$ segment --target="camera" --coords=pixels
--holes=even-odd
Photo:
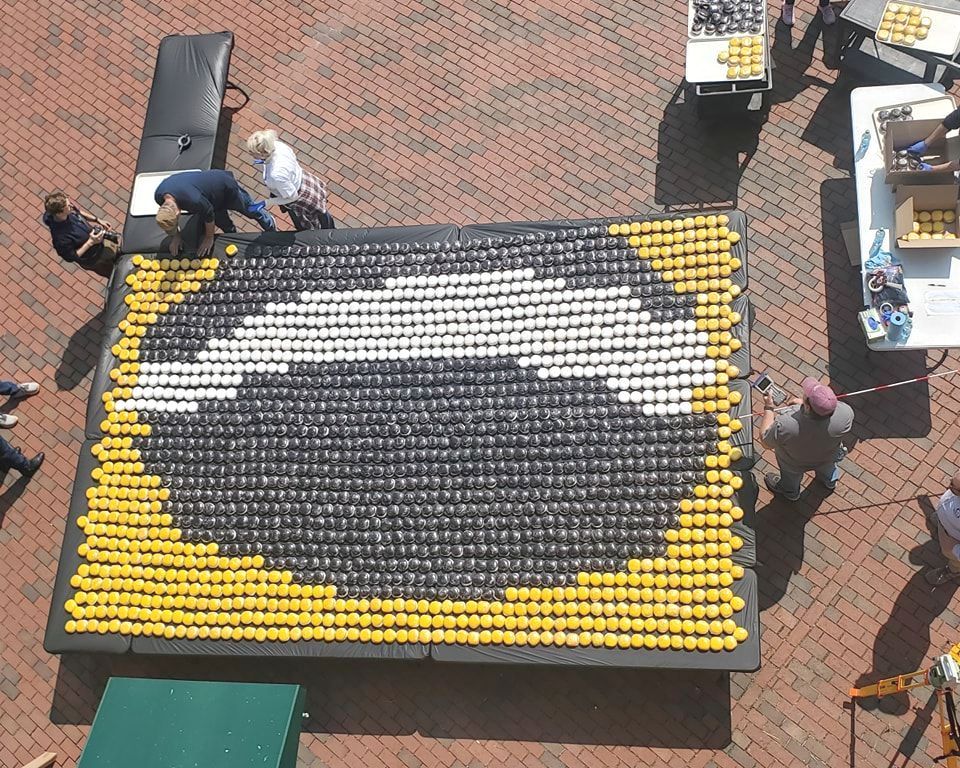
[[[105,240],[109,240],[115,243],[119,242],[120,237],[120,233],[115,231],[108,231],[104,232],[103,228],[99,226],[95,226],[92,228],[92,232],[95,236],[103,232],[103,236]]]

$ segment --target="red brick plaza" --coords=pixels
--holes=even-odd
[[[9,473],[0,496],[0,767],[15,768],[48,749],[75,764],[108,676],[128,675],[299,682],[307,685],[309,714],[299,750],[302,766],[570,766],[926,766],[940,751],[930,690],[850,711],[845,693],[850,684],[920,667],[960,638],[953,587],[928,588],[922,572],[941,563],[924,525],[924,513],[960,463],[957,380],[946,378],[853,400],[861,444],[844,463],[845,477],[832,497],[810,487],[793,506],[761,492],[757,520],[763,659],[759,673],[727,676],[596,669],[468,667],[383,662],[249,661],[49,656],[41,646],[100,333],[103,283],[58,261],[40,219],[42,194],[60,188],[116,223],[124,216],[158,41],[167,33],[233,30],[237,38],[229,77],[250,95],[249,103],[233,112],[225,163],[250,190],[259,188],[241,141],[254,129],[275,125],[294,146],[306,166],[330,178],[332,211],[342,226],[577,218],[731,202],[750,216],[754,363],[797,387],[804,375],[826,376],[843,392],[960,366],[959,354],[867,354],[854,316],[860,305],[859,271],[849,265],[839,226],[857,215],[853,191],[848,82],[831,63],[836,43],[828,29],[826,54],[812,3],[800,4],[792,41],[776,37],[773,108],[759,132],[732,119],[723,128],[698,122],[692,104],[683,102],[685,4],[594,2],[319,2],[158,4],[147,0],[39,4],[14,0],[5,4],[6,33],[0,64],[0,243],[3,247],[0,358],[3,377],[41,381],[44,393],[18,407],[21,423],[9,436],[27,451],[46,450],[48,462],[29,484]]]

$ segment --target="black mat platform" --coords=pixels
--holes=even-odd
[[[191,169],[209,170],[213,162],[234,37],[230,32],[199,35],[170,35],[160,41],[139,151],[135,174]],[[128,211],[123,232],[123,249],[125,253],[156,252],[167,239],[152,216],[134,217]],[[190,217],[184,217],[183,224],[188,233],[196,232],[198,224]],[[177,141],[183,134],[190,137],[190,145],[181,151]]]
[[[715,450],[712,414],[653,416],[620,399],[604,378],[577,364],[568,370],[537,363],[533,332],[496,342],[459,340],[453,323],[496,324],[530,297],[550,308],[541,316],[570,318],[558,327],[578,328],[580,316],[558,288],[585,289],[612,303],[610,289],[624,287],[662,322],[688,321],[696,304],[674,294],[620,239],[607,237],[607,221],[455,227],[451,225],[217,237],[218,274],[147,328],[141,346],[142,378],[165,360],[230,377],[223,354],[253,349],[274,368],[242,362],[240,379],[230,384],[180,382],[141,386],[136,409],[153,434],[135,440],[147,473],[158,476],[172,495],[164,507],[183,542],[218,542],[221,557],[264,557],[263,572],[284,571],[295,584],[337,584],[339,598],[395,597],[461,604],[502,600],[503,588],[571,586],[578,573],[622,573],[627,559],[659,556],[664,532],[676,523],[669,511],[702,481],[702,457]],[[746,516],[729,528],[744,544],[730,559],[748,570],[731,588],[746,603],[734,620],[750,634],[734,651],[649,651],[572,648],[459,646],[455,643],[273,642],[160,638],[65,632],[63,606],[71,596],[83,536],[75,521],[84,514],[97,460],[89,453],[106,415],[101,395],[112,389],[110,374],[131,264],[128,258],[118,272],[108,309],[108,335],[91,396],[87,443],[81,458],[45,644],[49,651],[102,650],[109,652],[388,657],[527,662],[531,653],[548,662],[749,670],[760,663],[752,523],[755,486],[748,472],[734,499]],[[283,335],[268,328],[401,327],[418,322],[427,330],[376,334],[426,340],[378,361],[371,346],[349,340],[371,334]],[[509,298],[472,318],[452,292],[449,307],[430,304],[449,285],[500,286],[478,295]],[[752,462],[749,385],[738,379],[728,386],[743,398],[729,413],[745,426],[729,440],[744,453],[737,470]],[[749,311],[743,296],[730,306],[744,318],[732,331],[744,347],[729,357],[744,375],[749,369]],[[745,218],[732,213],[730,227],[741,233],[735,284],[746,286]],[[615,321],[611,310],[591,309],[599,328]],[[190,413],[157,408],[189,400]],[[294,339],[271,347],[261,338]],[[223,256],[226,245],[238,246],[236,256]],[[452,658],[459,650],[477,659]],[[308,325],[307,317],[331,317]]]

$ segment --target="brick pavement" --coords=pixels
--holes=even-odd
[[[302,766],[591,766],[635,763],[701,766],[808,765],[926,765],[938,751],[931,699],[905,697],[850,712],[842,692],[852,681],[914,668],[958,638],[954,593],[926,587],[921,570],[938,561],[921,517],[959,461],[956,383],[944,380],[856,400],[862,444],[845,463],[846,478],[832,497],[810,488],[796,506],[760,497],[757,529],[764,632],[763,668],[758,674],[721,677],[616,671],[413,666],[384,662],[234,662],[49,656],[40,647],[101,323],[102,284],[57,262],[39,221],[39,195],[61,186],[117,222],[125,207],[156,47],[162,33],[236,28],[232,76],[252,97],[233,117],[226,164],[256,189],[241,143],[250,130],[273,123],[287,135],[306,165],[330,177],[333,213],[347,226],[576,217],[735,200],[752,218],[751,293],[756,309],[755,359],[790,382],[812,373],[829,376],[840,390],[919,374],[940,355],[867,355],[854,324],[860,285],[844,254],[839,224],[854,217],[846,83],[838,84],[809,7],[800,6],[792,41],[779,29],[773,54],[777,68],[774,107],[762,130],[733,120],[723,127],[701,125],[678,89],[683,69],[683,3],[421,2],[328,4],[298,0],[247,6],[209,1],[178,9],[144,0],[68,3],[45,9],[17,0],[4,5],[11,23],[0,63],[0,219],[3,374],[42,380],[45,392],[18,408],[22,422],[12,435],[27,450],[47,449],[49,463],[30,484],[7,477],[0,496],[0,577],[4,623],[0,633],[0,767],[16,766],[49,748],[73,765],[109,674],[302,681],[308,684],[310,716],[300,749]],[[955,352],[942,365],[960,364]]]

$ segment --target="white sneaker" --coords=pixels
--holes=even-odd
[[[786,26],[791,27],[794,25],[794,5],[785,3],[782,4],[781,19]]]
[[[822,16],[824,25],[828,26],[835,24],[837,19],[835,11],[831,5],[830,5],[820,7],[820,11]]]
[[[22,398],[32,396],[36,394],[40,391],[40,385],[35,382],[18,383],[19,391],[11,397],[18,398]]]
[[[10,414],[0,414],[0,427],[5,428],[10,428],[14,426],[18,423],[18,417],[14,415]]]

